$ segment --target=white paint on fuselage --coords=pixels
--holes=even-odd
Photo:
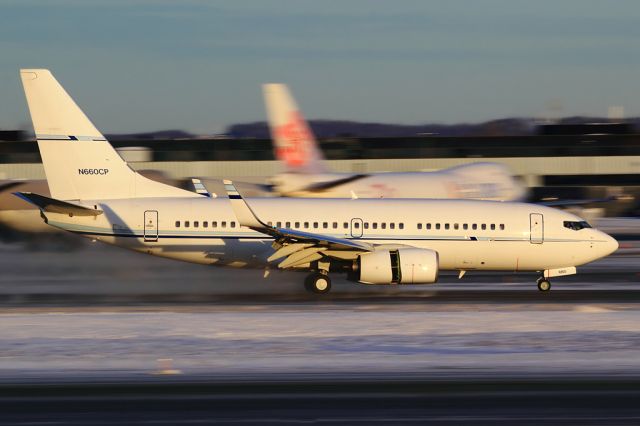
[[[310,191],[303,189],[314,185],[347,179],[354,174],[335,173],[315,174],[310,175],[291,173],[283,173],[272,179],[277,191],[286,196],[316,198],[351,198],[354,193],[359,198],[414,198],[437,199],[457,199],[503,201],[519,201],[526,197],[526,190],[522,183],[516,180],[505,165],[493,163],[474,163],[432,172],[373,173],[361,178],[322,190]]]
[[[294,228],[297,221],[303,231],[351,239],[351,219],[360,219],[369,226],[358,239],[378,245],[401,245],[432,249],[439,253],[441,269],[532,271],[581,265],[610,254],[619,245],[613,238],[595,229],[570,230],[563,226],[563,221],[581,221],[577,216],[559,210],[530,204],[455,200],[382,200],[368,199],[350,200],[338,199],[326,200],[274,198],[248,199],[254,212],[263,220]],[[159,256],[204,264],[246,267],[263,267],[267,265],[266,258],[273,253],[271,238],[247,228],[239,227],[228,200],[198,197],[189,199],[157,198],[82,202],[84,206],[101,208],[105,214],[94,216],[71,217],[62,214],[46,213],[51,225],[108,243]],[[530,216],[533,212],[544,216],[544,242],[536,245],[530,241]],[[144,233],[145,211],[158,211],[158,241],[145,241]],[[387,229],[379,229],[382,222],[387,223]],[[378,223],[378,229],[372,229],[372,222]],[[388,229],[391,222],[395,223],[395,229]],[[310,228],[304,228],[304,222],[309,222]],[[431,223],[431,230],[425,229],[427,223]],[[435,223],[440,223],[440,230],[435,229]],[[199,221],[199,227],[194,227],[194,221]],[[491,224],[497,225],[495,230],[490,229]],[[469,229],[463,230],[463,224],[467,224]],[[344,223],[349,223],[348,229],[344,229]],[[475,223],[479,229],[470,229]],[[487,225],[485,230],[480,229],[482,224]],[[450,229],[443,229],[448,222]],[[187,229],[184,221],[190,221]],[[212,229],[214,220],[218,226]],[[207,220],[208,228],[202,226]],[[226,221],[226,227],[219,226]]]

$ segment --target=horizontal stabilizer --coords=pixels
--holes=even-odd
[[[13,194],[36,206],[41,210],[45,212],[58,213],[80,216],[96,216],[102,214],[103,210],[93,209],[67,202],[28,192],[17,192]]]

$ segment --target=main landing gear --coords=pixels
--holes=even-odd
[[[305,288],[308,292],[316,294],[325,294],[329,292],[331,288],[331,280],[326,271],[321,270],[321,271],[312,272],[305,280]]]
[[[549,280],[543,277],[540,277],[537,281],[538,289],[543,292],[548,292],[551,288],[551,284]]]

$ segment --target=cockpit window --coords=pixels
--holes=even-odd
[[[591,228],[591,225],[587,223],[589,222],[583,221],[564,221],[564,227],[569,229],[578,231],[579,230],[587,228]]]

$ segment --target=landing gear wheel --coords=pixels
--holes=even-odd
[[[537,282],[538,288],[540,291],[545,292],[549,291],[551,287],[551,282],[544,278],[540,278]]]
[[[311,293],[320,294],[325,294],[329,292],[331,288],[331,281],[328,275],[318,272],[314,272],[308,276],[305,280],[305,289]]]

